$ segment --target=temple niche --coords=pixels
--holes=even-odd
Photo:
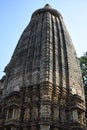
[[[31,118],[34,119],[38,119],[39,114],[38,111],[38,106],[34,106],[31,111]]]
[[[47,118],[51,116],[51,106],[49,105],[41,105],[40,110],[40,117]]]
[[[33,13],[30,21],[28,25],[24,30],[20,38],[16,47],[9,63],[5,68],[4,73],[5,71],[5,75],[0,81],[0,130],[86,130],[86,126],[85,109],[86,111],[85,102],[85,98],[83,85],[82,80],[81,72],[80,68],[75,49],[74,49],[72,41],[70,36],[64,23],[63,18],[59,11],[55,10],[48,3],[42,8],[37,10]]]
[[[28,108],[27,107],[24,111],[24,121],[29,121],[30,117],[30,109]]]
[[[57,106],[53,108],[53,120],[55,121],[59,121],[59,107]]]

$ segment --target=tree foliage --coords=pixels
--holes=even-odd
[[[87,117],[87,51],[84,55],[79,58],[81,70],[82,71],[82,75],[84,86],[85,93],[86,101],[86,119]]]
[[[82,75],[84,86],[85,87],[87,87],[87,51],[84,55],[79,58],[80,62],[80,66],[82,71]]]

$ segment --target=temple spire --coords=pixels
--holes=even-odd
[[[23,32],[17,45],[10,61],[5,70],[6,74],[5,78],[1,81],[0,86],[1,90],[0,91],[0,130],[85,130],[85,98],[83,85],[82,80],[80,67],[77,58],[75,50],[73,46],[72,41],[64,23],[60,13],[56,10],[52,8],[49,4],[46,4],[44,8],[39,9],[34,12],[31,18],[30,22]]]

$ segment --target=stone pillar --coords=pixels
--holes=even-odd
[[[50,125],[40,125],[40,130],[50,130]]]
[[[35,119],[34,120],[38,119],[38,106],[33,106],[32,110],[31,111],[31,119]]]
[[[11,130],[17,130],[17,128],[12,127]]]
[[[6,118],[7,121],[8,117],[9,111],[7,109]]]
[[[31,126],[31,130],[38,130],[36,126]]]
[[[15,119],[18,119],[18,117],[19,111],[18,113],[19,108],[15,108]]]
[[[59,130],[59,128],[53,128],[53,130]]]
[[[17,118],[20,119],[20,111],[21,111],[19,107],[17,110]]]
[[[15,117],[15,108],[13,108],[12,119],[16,118]]]
[[[27,128],[23,128],[23,130],[29,130]]]
[[[60,113],[61,122],[64,123],[66,122],[66,113],[64,108],[61,108]]]
[[[54,122],[58,121],[59,119],[59,106],[54,106],[53,109],[53,120]],[[57,122],[57,123],[58,123],[59,122]]]
[[[65,99],[61,99],[60,102],[60,119],[62,123],[65,123],[67,121],[66,112],[66,100]]]
[[[28,108],[26,108],[24,112],[24,120],[27,121],[30,119],[30,109]]]
[[[73,121],[78,121],[78,113],[76,109],[72,111],[73,115]]]
[[[41,101],[45,101],[50,102],[52,99],[52,94],[53,88],[52,84],[48,83],[44,83],[40,85],[40,99]]]
[[[52,99],[52,91],[53,90],[49,89],[51,87],[43,85],[42,87],[41,85],[40,92],[40,101],[41,99],[40,104],[40,118],[44,118],[44,119],[52,117],[51,116],[51,107],[50,103]],[[48,87],[48,88],[47,88],[47,87]]]
[[[52,112],[51,110],[52,106],[51,108],[52,96],[52,89],[53,91],[52,86],[53,88],[52,84],[46,83],[44,83],[40,85],[40,114],[39,118],[40,122],[40,130],[50,130],[51,120],[52,116],[51,114]]]
[[[40,118],[44,118],[44,119],[52,117],[51,116],[51,106],[49,105],[41,105],[40,108]]]

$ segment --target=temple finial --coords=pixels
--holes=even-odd
[[[48,3],[47,5],[46,3],[45,8],[51,8],[51,7]]]

